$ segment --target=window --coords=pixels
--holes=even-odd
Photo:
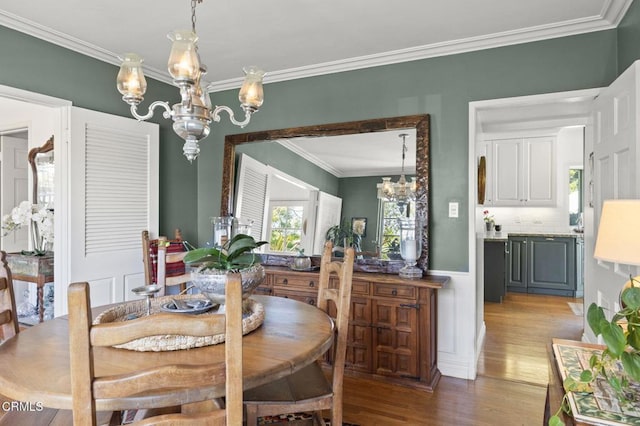
[[[399,206],[397,202],[387,201],[381,200],[379,206],[380,216],[379,244],[381,248],[381,258],[391,260],[401,260],[400,249],[400,231],[397,219],[403,217],[413,218],[415,215],[415,203],[411,202],[404,208]]]
[[[279,252],[284,253],[291,252],[295,252],[302,247],[302,242],[304,206],[297,202],[279,201],[281,202],[272,202],[270,206],[269,239],[269,250],[272,252]]]
[[[569,225],[572,226],[582,227],[583,199],[582,193],[583,183],[583,170],[580,168],[569,168]]]

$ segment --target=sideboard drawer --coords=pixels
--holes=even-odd
[[[274,278],[274,286],[300,289],[313,290],[317,291],[318,285],[318,276],[313,277],[295,276],[276,275]]]
[[[416,288],[412,286],[399,285],[389,284],[384,284],[374,283],[373,296],[392,297],[397,297],[411,299],[416,299]]]
[[[294,289],[290,290],[279,288],[274,288],[273,295],[278,297],[289,298],[295,300],[315,306],[317,305],[317,293],[303,292]]]

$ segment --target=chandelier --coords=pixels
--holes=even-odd
[[[173,80],[173,84],[180,89],[181,101],[171,106],[167,102],[157,101],[151,103],[146,114],[138,114],[137,107],[142,101],[147,87],[142,68],[143,59],[135,53],[125,53],[117,78],[117,87],[124,101],[131,106],[131,113],[138,121],[146,120],[152,117],[156,107],[164,107],[163,118],[174,120],[173,129],[185,142],[183,148],[184,154],[189,161],[193,161],[200,152],[198,141],[208,136],[210,130],[209,126],[212,121],[219,122],[221,111],[227,112],[232,123],[243,128],[249,123],[252,114],[258,111],[263,102],[262,80],[265,73],[254,66],[244,68],[245,79],[239,93],[240,104],[245,114],[244,120],[240,121],[235,119],[233,110],[226,106],[212,106],[204,77],[208,68],[200,62],[197,45],[198,37],[195,30],[196,18],[196,4],[203,0],[191,0],[191,10],[192,30],[176,30],[168,34],[172,44],[168,62],[168,70]]]
[[[416,186],[417,182],[412,177],[410,182],[406,181],[404,170],[405,155],[407,150],[405,137],[409,134],[404,133],[399,135],[403,140],[402,149],[402,166],[400,178],[396,183],[392,182],[390,177],[382,177],[382,183],[377,183],[378,193],[378,198],[387,201],[396,202],[402,209],[411,201],[416,200]]]

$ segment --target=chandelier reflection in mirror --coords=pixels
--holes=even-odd
[[[416,200],[416,182],[414,177],[409,183],[406,179],[404,169],[404,165],[407,148],[406,143],[406,138],[409,134],[403,133],[398,136],[403,139],[402,150],[402,166],[400,178],[397,182],[392,182],[390,177],[382,177],[382,183],[377,184],[378,192],[378,198],[387,201],[396,202],[402,210],[410,201]]]
[[[181,101],[171,107],[167,102],[157,101],[150,104],[147,114],[138,114],[137,107],[142,101],[147,87],[142,68],[143,59],[135,53],[125,53],[117,79],[117,90],[123,95],[122,99],[131,106],[131,114],[138,120],[146,120],[152,117],[156,107],[164,107],[163,117],[167,119],[172,118],[174,122],[173,129],[185,142],[183,148],[184,154],[189,161],[193,161],[200,152],[198,142],[209,135],[211,121],[220,122],[220,112],[225,111],[229,114],[230,121],[235,125],[243,127],[249,123],[252,114],[258,111],[263,102],[263,93],[262,80],[265,72],[253,66],[244,69],[245,79],[239,93],[240,104],[245,114],[244,120],[240,121],[235,119],[233,110],[226,106],[217,106],[213,109],[204,76],[208,73],[206,66],[200,62],[197,45],[198,37],[195,30],[196,16],[195,11],[197,2],[201,4],[202,0],[191,0],[192,22],[192,29],[172,31],[167,37],[173,42],[168,62],[168,69],[174,84],[180,89]]]

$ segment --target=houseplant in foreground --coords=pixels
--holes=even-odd
[[[613,390],[621,406],[636,407],[640,404],[638,389],[640,378],[640,284],[634,277],[627,283],[620,297],[621,309],[614,313],[610,321],[606,317],[603,308],[594,303],[590,305],[587,314],[587,320],[590,327],[596,336],[602,335],[606,347],[599,355],[595,354],[589,358],[589,368],[584,370],[579,377],[568,376],[563,383],[565,391],[582,392],[589,393],[593,392],[593,384],[598,379],[604,379]],[[559,416],[561,411],[570,412],[565,396],[562,405],[556,414],[550,418],[549,425],[564,425]]]
[[[202,293],[214,303],[219,304],[224,304],[224,290],[226,282],[226,275],[230,272],[240,272],[242,279],[243,298],[247,297],[264,281],[265,275],[264,269],[260,263],[261,257],[251,251],[267,243],[266,241],[257,241],[251,236],[244,234],[238,234],[224,243],[222,247],[211,247],[199,248],[189,251],[184,258],[184,263],[198,265],[198,269],[191,273],[192,282]]]

